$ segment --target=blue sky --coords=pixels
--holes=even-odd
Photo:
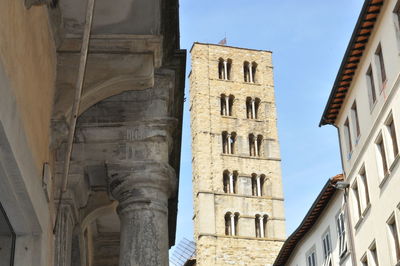
[[[194,42],[218,43],[226,34],[228,45],[273,51],[274,74],[282,164],[282,175],[284,188],[287,237],[296,229],[328,178],[342,172],[341,167],[337,131],[333,126],[318,127],[319,122],[352,32],[364,1],[360,0],[302,0],[180,0],[180,18],[181,48],[189,50]],[[192,206],[190,116],[188,109],[189,103],[187,99],[184,109],[183,135],[176,244],[183,238],[193,239]],[[187,79],[185,93],[189,100],[189,83]],[[190,54],[188,54],[187,75],[190,71]]]

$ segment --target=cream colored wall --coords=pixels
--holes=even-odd
[[[323,265],[324,258],[322,238],[326,231],[329,230],[331,238],[332,250],[332,265],[338,265],[351,266],[351,260],[350,256],[345,256],[340,260],[339,253],[339,249],[338,234],[336,224],[336,217],[341,211],[343,204],[343,194],[341,191],[337,191],[317,221],[298,244],[292,253],[288,261],[285,265],[290,266],[306,266],[306,256],[308,251],[315,247],[317,259],[317,265]]]
[[[23,0],[0,0],[0,60],[7,72],[15,96],[16,104],[20,113],[23,126],[26,132],[7,132],[11,135],[24,133],[28,140],[38,171],[41,171],[43,162],[49,161],[49,142],[50,120],[53,99],[56,65],[55,50],[49,27],[47,8],[43,6],[26,9]]]
[[[400,43],[399,34],[396,30],[398,23],[393,13],[397,0],[385,1],[385,2],[358,68],[348,95],[336,122],[340,129],[343,165],[348,181],[353,184],[362,166],[365,165],[368,183],[371,207],[364,210],[362,217],[358,218],[354,211],[356,202],[354,197],[350,197],[351,219],[354,233],[356,258],[358,263],[370,244],[375,240],[381,265],[392,265],[392,261],[388,241],[387,226],[386,222],[393,212],[397,216],[397,225],[400,220],[399,210],[400,196],[399,191],[400,183],[399,162],[389,163],[390,173],[384,180],[379,175],[377,164],[375,141],[379,133],[384,130],[384,122],[392,112],[398,140],[400,140],[400,97],[399,93],[400,79]],[[343,124],[350,111],[351,106],[355,99],[357,103],[361,134],[358,142],[353,149],[352,157],[347,160],[347,148],[344,142]],[[387,83],[384,90],[380,90],[374,58],[374,54],[379,43],[381,43],[387,77]],[[365,75],[371,63],[375,76],[375,81],[377,93],[377,102],[371,111],[370,109]],[[388,140],[387,135],[383,135],[387,154]]]
[[[276,111],[274,95],[272,60],[270,52],[227,47],[223,46],[200,44],[195,44],[191,51],[192,57],[192,71],[190,76],[191,118],[192,138],[194,203],[195,213],[195,238],[197,242],[197,262],[201,265],[224,265],[230,261],[242,262],[256,265],[272,263],[285,237],[285,229],[278,135],[276,123]],[[262,197],[251,196],[243,185],[251,186],[250,178],[252,173],[263,174],[270,180],[271,186],[269,194]],[[223,190],[223,170],[238,171],[239,178],[238,190],[243,193],[232,195],[225,194]],[[227,212],[240,213],[238,232],[239,238],[225,237],[224,217]],[[222,153],[222,131],[237,132],[236,150],[234,155],[227,155]],[[267,214],[270,218],[267,231],[267,237],[263,240],[255,238],[255,224],[254,220],[256,214]],[[262,157],[258,158],[249,157],[248,134],[263,135]],[[232,79],[228,81],[218,80],[218,58],[232,59]],[[225,117],[220,115],[220,100],[221,94],[234,95],[233,117]],[[243,81],[243,61],[257,62],[256,84],[250,84]],[[261,102],[257,120],[246,118],[246,97],[260,98]],[[207,264],[211,258],[216,258],[215,264]],[[260,250],[271,250],[268,254]],[[251,258],[258,258],[252,262]]]

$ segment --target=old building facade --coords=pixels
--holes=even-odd
[[[400,0],[365,0],[357,22],[340,67],[319,126],[334,125],[338,131],[340,151],[344,180],[339,186],[341,190],[336,192],[328,206],[328,210],[321,213],[319,218],[297,243],[296,247],[286,242],[275,265],[305,265],[309,266],[320,265],[325,253],[322,240],[329,221],[338,223],[337,209],[344,213],[344,226],[336,226],[336,238],[342,233],[341,227],[345,229],[346,249],[337,251],[332,238],[331,251],[333,258],[328,265],[352,265],[356,266],[400,265],[400,198],[399,145],[400,105]],[[309,258],[310,250],[314,250],[314,260]]]
[[[178,0],[123,0],[109,1],[103,0],[73,1],[55,0],[0,0],[0,265],[68,266],[111,265],[168,265],[168,249],[175,241],[177,197],[186,52],[179,47]]]
[[[366,0],[350,41],[321,121],[322,125],[328,124],[333,125],[338,129],[339,141],[343,170],[348,187],[346,191],[348,197],[350,237],[354,243],[353,254],[354,261],[352,265],[398,265],[400,261],[399,225],[400,221],[400,200],[399,189],[400,185],[399,156],[400,94],[400,39],[399,14],[400,2],[396,0]]]
[[[190,103],[192,135],[194,218],[196,249],[196,261],[198,265],[271,265],[285,238],[285,225],[278,136],[276,121],[272,59],[271,52],[218,45],[199,43],[195,43],[191,49],[192,69],[190,76]]]

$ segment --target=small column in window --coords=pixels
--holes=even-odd
[[[250,71],[251,73],[251,82],[254,83],[256,82],[256,73],[257,65],[254,61],[251,65]]]
[[[256,180],[257,184],[257,196],[261,196],[261,183],[260,176],[257,176]]]
[[[256,119],[256,111],[255,104],[255,100],[252,99],[251,102],[252,118],[251,116],[252,119]]]
[[[227,80],[228,79],[227,66],[227,62],[225,61],[223,62],[224,66],[224,80]]]
[[[263,221],[263,217],[259,216],[258,222],[259,222],[260,233],[260,237],[263,238],[264,236],[264,228]]]
[[[232,236],[235,235],[235,216],[232,212],[230,215],[231,223],[231,234]]]

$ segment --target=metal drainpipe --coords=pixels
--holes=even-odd
[[[352,262],[352,265],[357,265],[357,261],[354,246],[355,241],[354,240],[353,233],[353,229],[350,217],[349,205],[348,200],[349,191],[347,187],[346,189],[343,190],[344,195],[345,213],[345,219],[349,234],[349,247],[348,247]],[[339,129],[335,124],[331,124],[337,129],[339,143],[340,153],[342,168],[344,176],[346,177],[344,169],[344,162],[342,149],[341,142],[341,138]]]
[[[87,7],[85,24],[82,41],[78,74],[76,83],[76,87],[75,96],[71,112],[70,121],[70,126],[67,143],[67,147],[65,156],[64,167],[64,172],[62,183],[60,190],[60,197],[57,212],[56,219],[54,227],[53,232],[55,232],[57,226],[61,203],[63,194],[67,189],[69,170],[71,156],[74,136],[75,132],[81,97],[85,75],[87,60],[90,36],[93,18],[94,8],[95,4],[95,0],[88,0]]]

